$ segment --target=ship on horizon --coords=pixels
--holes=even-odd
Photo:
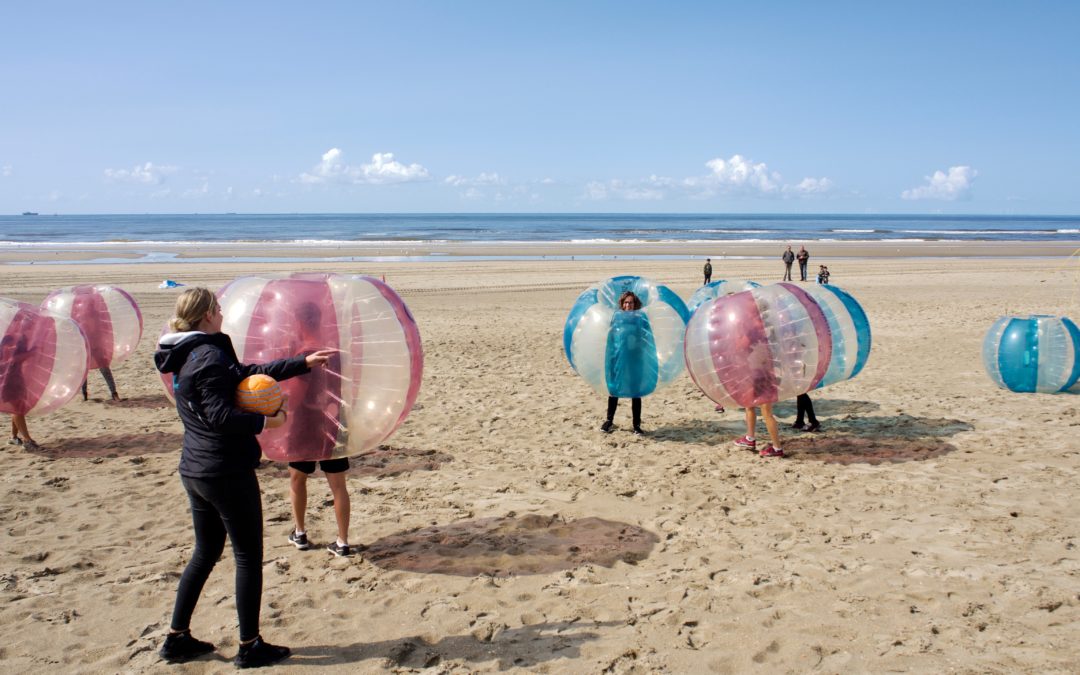
[[[25,216],[35,216],[39,215],[37,212],[25,211],[20,215]]]

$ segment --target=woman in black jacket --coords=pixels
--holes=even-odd
[[[159,372],[172,374],[177,409],[185,430],[179,472],[189,498],[196,540],[194,552],[180,579],[169,633],[159,653],[168,662],[183,662],[214,650],[213,645],[190,636],[190,620],[205,583],[223,550],[227,535],[231,541],[236,565],[236,599],[241,643],[234,663],[241,668],[265,666],[286,658],[291,650],[264,642],[258,632],[262,588],[263,526],[260,489],[255,472],[262,452],[255,436],[266,428],[282,426],[288,417],[284,405],[273,417],[241,411],[234,403],[236,386],[246,377],[260,372],[281,381],[308,372],[312,366],[325,365],[333,351],[321,351],[258,365],[239,364],[229,336],[221,332],[222,313],[214,294],[205,288],[191,288],[179,296],[170,328],[175,332],[162,336],[154,360]]]

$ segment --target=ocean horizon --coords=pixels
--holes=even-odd
[[[0,215],[0,248],[99,247],[120,244],[139,245],[289,243],[314,246],[420,244],[519,244],[686,243],[690,244],[775,242],[780,243],[845,242],[965,242],[1010,241],[1064,242],[1080,239],[1080,216],[1066,216],[798,214],[634,214],[620,213],[477,214],[437,213],[339,214],[225,214]]]

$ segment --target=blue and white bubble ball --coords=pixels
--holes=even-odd
[[[990,378],[999,386],[1015,392],[1030,393],[1056,393],[1070,389],[1080,378],[1080,330],[1070,318],[1045,315],[1033,315],[1026,317],[1002,317],[995,322],[985,337],[983,345],[983,361]]]
[[[564,349],[571,366],[598,394],[623,398],[644,397],[675,380],[685,368],[683,352],[685,329],[690,314],[679,296],[669,288],[640,276],[618,276],[591,287],[580,295],[571,309],[564,328]],[[625,291],[631,291],[641,300],[641,310],[627,311],[618,308],[619,299]]]
[[[759,283],[750,280],[736,279],[714,281],[705,285],[696,290],[687,303],[688,309],[691,315],[705,303],[720,297],[760,287]]]

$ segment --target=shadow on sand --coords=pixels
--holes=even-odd
[[[124,434],[110,434],[88,438],[67,438],[60,441],[45,444],[32,453],[53,459],[68,458],[106,458],[129,457],[150,454],[160,454],[175,453],[179,456],[182,440],[182,433],[152,432],[138,435]]]
[[[832,419],[823,423],[825,433],[812,434],[793,432],[797,434],[784,442],[784,450],[792,459],[809,459],[841,464],[864,463],[872,464],[922,461],[942,456],[956,450],[955,446],[940,439],[973,429],[972,425],[962,421],[939,418],[923,418],[902,414],[894,417],[863,417],[849,416],[842,419]]]
[[[558,516],[527,515],[518,517],[511,515],[459,522],[450,525],[429,527],[383,538],[368,545],[364,557],[373,564],[383,569],[465,576],[487,575],[499,577],[545,573],[572,569],[584,564],[594,564],[611,567],[618,561],[633,564],[648,557],[659,538],[654,533],[632,525],[595,518],[566,521]]]
[[[571,621],[538,623],[510,629],[501,623],[481,625],[469,634],[449,636],[432,643],[419,636],[376,642],[360,642],[349,645],[321,645],[296,648],[287,664],[299,666],[331,666],[382,658],[384,668],[413,670],[437,666],[442,660],[481,663],[497,660],[499,671],[514,668],[531,669],[551,660],[580,658],[580,646],[601,636],[592,629],[622,625],[626,622],[590,622],[585,625]]]
[[[123,398],[119,401],[115,401],[110,398],[97,396],[91,396],[88,401],[79,401],[80,404],[85,405],[88,403],[96,403],[111,407],[123,409],[170,409],[175,407],[173,403],[163,394],[156,394],[154,395],[144,395],[127,398]]]

